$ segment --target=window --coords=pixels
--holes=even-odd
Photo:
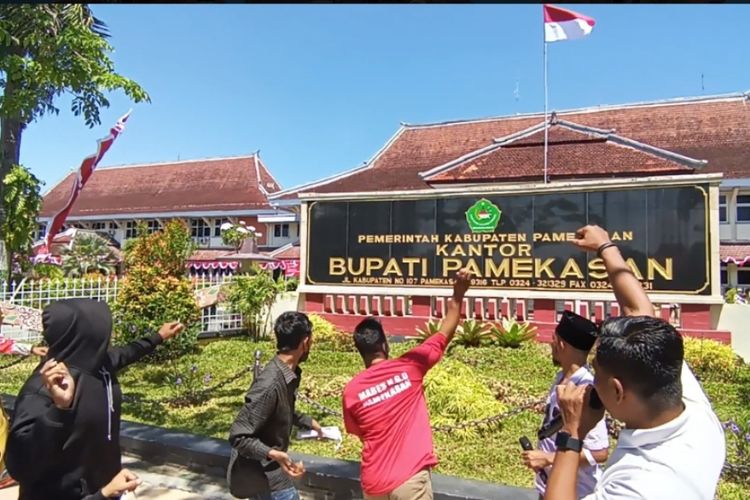
[[[737,222],[750,222],[750,195],[746,194],[744,195],[739,195],[737,198],[736,218]]]
[[[275,224],[274,227],[274,237],[279,238],[288,238],[289,236],[289,224],[284,223],[286,224]]]
[[[191,236],[194,238],[207,238],[211,236],[211,229],[207,223],[202,219],[191,219]]]
[[[34,241],[44,238],[46,236],[46,232],[47,228],[46,224],[38,224],[38,225],[35,232],[33,236]]]
[[[91,224],[91,229],[95,231],[101,231],[106,230],[106,226],[108,225],[104,222],[95,222]]]
[[[128,221],[126,224],[126,228],[125,237],[126,239],[135,238],[137,235],[137,222],[135,221]]]
[[[727,217],[727,195],[719,195],[719,218],[721,223],[725,223],[728,222]]]
[[[221,226],[225,223],[229,222],[229,218],[223,218],[219,219],[215,219],[214,222],[214,236],[217,237],[221,237]]]
[[[728,274],[727,267],[725,266],[721,266],[720,271],[720,282],[722,286],[724,286],[728,285]]]
[[[747,288],[750,284],[750,269],[742,268],[737,268],[737,285],[743,288]]]
[[[148,234],[154,233],[160,230],[161,230],[161,225],[159,221],[157,220],[148,220],[147,223]]]

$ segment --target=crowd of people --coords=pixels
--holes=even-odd
[[[581,228],[573,244],[602,258],[623,316],[608,319],[599,326],[571,312],[563,313],[551,342],[552,362],[560,368],[551,386],[536,448],[520,452],[519,459],[533,472],[540,499],[713,499],[725,457],[724,432],[705,394],[684,359],[682,338],[672,325],[656,317],[651,302],[605,230],[595,225]],[[85,299],[73,299],[50,304],[43,313],[44,339],[50,348],[18,394],[4,458],[11,476],[19,482],[20,500],[67,500],[115,498],[138,487],[140,479],[121,466],[119,441],[121,393],[116,372],[144,357],[184,328],[179,322],[164,324],[157,334],[121,347],[110,347],[112,320],[107,304]],[[387,335],[377,318],[364,318],[353,331],[354,342],[365,367],[348,382],[341,395],[345,430],[362,441],[361,484],[365,500],[432,500],[431,470],[437,465],[423,383],[426,373],[442,359],[459,323],[461,306],[472,278],[466,269],[456,275],[452,294],[440,331],[399,357],[391,358]],[[227,476],[230,491],[235,497],[259,500],[298,500],[300,496],[294,482],[305,475],[304,463],[294,461],[288,453],[293,425],[323,434],[320,423],[296,410],[296,394],[302,378],[301,365],[310,357],[314,336],[311,321],[302,312],[285,312],[274,323],[277,354],[252,382],[228,434],[232,450]],[[610,453],[604,411],[624,424],[615,448]],[[594,349],[592,367],[586,363]]]

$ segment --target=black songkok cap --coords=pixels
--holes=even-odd
[[[566,310],[564,311],[555,331],[558,336],[577,349],[584,351],[589,351],[593,346],[597,337],[597,328],[596,324],[577,314]]]

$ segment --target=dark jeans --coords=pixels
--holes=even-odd
[[[300,500],[299,493],[295,487],[290,488],[265,494],[261,494],[254,497],[250,500]]]

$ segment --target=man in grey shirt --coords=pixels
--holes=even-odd
[[[287,454],[292,425],[315,430],[322,436],[321,427],[315,420],[295,411],[296,393],[299,386],[302,372],[298,365],[308,359],[312,341],[312,324],[304,313],[290,311],[282,314],[277,318],[274,328],[278,353],[253,382],[245,397],[245,403],[236,418],[230,430],[229,441],[233,448],[228,469],[228,479],[231,493],[236,497],[257,500],[299,500],[299,494],[291,480],[301,478],[305,471],[302,462],[294,463]]]

